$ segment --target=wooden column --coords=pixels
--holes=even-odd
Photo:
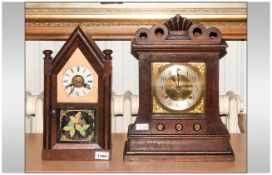
[[[104,67],[104,109],[104,113],[105,127],[104,125],[105,133],[105,149],[111,149],[111,109],[111,91],[107,90],[110,89],[111,89],[112,69],[112,59],[111,55],[113,50],[107,49],[102,52],[105,54]]]
[[[43,124],[44,135],[43,148],[46,149],[50,149],[50,128],[50,124],[51,116],[50,118],[51,104],[51,90],[50,86],[51,80],[51,63],[52,59],[51,54],[53,53],[52,50],[44,50],[43,53],[45,55],[44,60],[44,104],[43,108],[44,114],[43,119],[44,117],[44,126]]]

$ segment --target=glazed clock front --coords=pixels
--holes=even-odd
[[[152,108],[153,114],[168,113],[168,114],[195,113],[204,113],[205,93],[205,63],[190,62],[186,63],[156,62],[152,63],[152,99],[153,104]]]

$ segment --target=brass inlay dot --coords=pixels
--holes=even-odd
[[[163,131],[165,128],[164,124],[160,123],[156,125],[158,126],[156,127],[158,131]]]
[[[177,123],[175,127],[177,131],[179,131],[183,130],[183,125],[179,123],[178,124]]]
[[[196,124],[195,123],[193,127],[195,131],[199,131],[201,129],[201,125],[197,123]]]

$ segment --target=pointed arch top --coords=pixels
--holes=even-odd
[[[72,55],[76,50],[76,49],[80,49],[84,56],[87,60],[94,68],[97,73],[100,74],[103,72],[105,56],[104,55],[95,42],[90,36],[86,34],[82,28],[78,25],[74,30],[68,39],[64,44],[60,50],[52,61],[52,72],[57,73],[61,70],[61,69],[67,62]]]

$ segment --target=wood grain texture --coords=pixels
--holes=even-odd
[[[126,138],[126,134],[112,134],[112,161],[46,161],[42,160],[41,154],[42,150],[42,134],[26,134],[26,146],[25,155],[26,159],[25,164],[25,172],[177,172],[241,172],[245,173],[247,171],[246,162],[247,158],[246,149],[246,134],[231,134],[230,140],[233,150],[235,154],[235,161],[231,162],[163,162],[163,163],[159,161],[155,162],[123,162],[123,146],[125,142]],[[74,165],[72,166],[66,166],[68,165]]]
[[[66,40],[75,27],[79,24],[87,28],[87,33],[93,36],[94,39],[132,39],[137,29],[143,27],[149,28],[154,24],[164,22],[173,15],[180,14],[188,18],[192,19],[193,22],[199,22],[207,26],[213,26],[218,28],[222,33],[224,39],[241,40],[247,40],[247,7],[246,3],[130,3],[110,4],[88,3],[26,3],[25,17],[26,21],[26,40]]]

